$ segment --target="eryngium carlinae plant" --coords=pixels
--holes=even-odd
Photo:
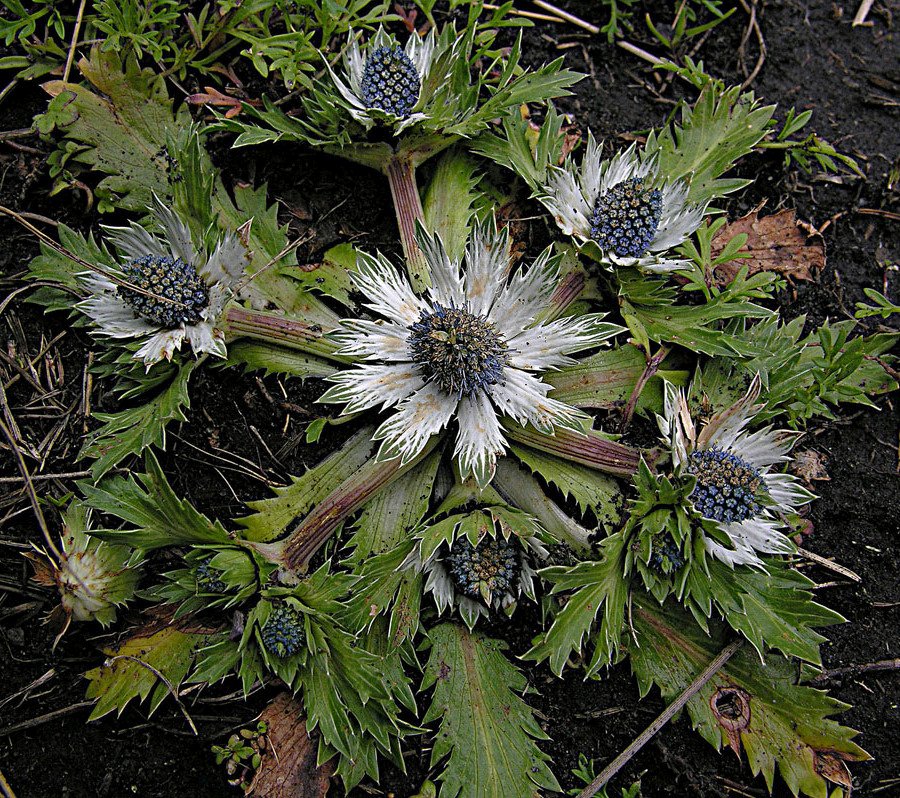
[[[656,156],[638,152],[635,145],[605,161],[601,157],[601,147],[590,132],[580,170],[570,155],[563,167],[550,167],[547,183],[537,196],[553,214],[563,234],[572,236],[583,252],[605,267],[634,267],[647,272],[669,272],[683,267],[686,261],[666,253],[682,243],[699,228],[705,212],[705,206],[688,204],[688,184],[683,180],[669,180],[659,172]]]
[[[743,398],[731,407],[712,416],[698,433],[690,414],[684,392],[665,382],[664,415],[657,417],[660,429],[671,452],[674,479],[688,477],[694,484],[685,497],[694,519],[698,520],[704,531],[698,540],[708,554],[730,566],[745,565],[764,569],[760,554],[792,554],[796,547],[784,533],[799,507],[815,498],[793,475],[774,469],[790,461],[789,453],[798,433],[768,427],[752,432],[748,428],[763,405],[757,405],[762,383],[757,374]],[[669,559],[671,570],[680,558],[668,541],[662,541],[654,556]]]
[[[228,232],[215,237],[215,242],[210,248],[194,240],[187,222],[157,199],[149,210],[156,232],[132,222],[125,228],[106,227],[107,239],[119,253],[119,267],[114,271],[86,271],[79,276],[89,295],[76,306],[93,321],[97,336],[120,340],[131,339],[142,343],[133,356],[150,368],[154,363],[171,358],[187,339],[195,355],[207,353],[220,358],[226,357],[225,333],[219,324],[248,263],[247,247],[238,235]]]
[[[373,436],[382,442],[379,457],[384,460],[399,458],[404,465],[419,455],[433,436],[443,432],[453,420],[457,426],[454,454],[463,478],[473,474],[479,485],[487,485],[507,444],[500,418],[506,417],[550,435],[559,427],[582,432],[590,429],[591,419],[581,411],[549,397],[550,386],[540,378],[543,373],[575,362],[569,355],[600,345],[622,329],[602,321],[602,313],[546,321],[559,280],[559,261],[546,249],[530,267],[514,269],[508,232],[489,222],[476,225],[461,264],[449,258],[439,237],[430,235],[419,226],[417,238],[426,260],[431,286],[422,297],[416,294],[407,279],[382,256],[360,255],[353,281],[377,319],[343,319],[339,354],[357,359],[359,366],[340,371],[328,379],[334,384],[319,401],[344,404],[343,415],[377,408],[392,411]]]
[[[61,603],[51,611],[48,621],[60,628],[57,640],[64,634],[73,619],[79,621],[96,621],[106,628],[116,620],[116,608],[125,604],[134,596],[140,576],[140,554],[128,546],[105,542],[90,536],[91,512],[81,502],[72,501],[63,513],[63,532],[61,538],[61,549],[49,551],[38,548],[38,554],[27,554],[35,570],[34,579],[41,584],[57,588]]]
[[[536,601],[536,566],[549,555],[544,543],[552,540],[533,518],[521,510],[505,504],[500,496],[490,488],[478,491],[459,484],[439,506],[431,518],[415,535],[415,546],[400,568],[425,573],[425,591],[432,593],[439,615],[455,608],[471,630],[479,618],[501,610],[510,617],[515,610],[520,594]],[[477,496],[477,507],[471,507]]]

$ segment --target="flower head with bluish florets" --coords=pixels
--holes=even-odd
[[[134,223],[122,228],[106,228],[108,238],[122,257],[117,274],[83,273],[80,279],[91,294],[76,306],[96,324],[98,334],[111,338],[144,340],[134,356],[149,366],[163,359],[170,359],[187,339],[195,354],[208,353],[218,357],[226,357],[224,333],[217,325],[248,263],[248,249],[238,236],[230,233],[221,236],[209,255],[194,242],[188,225],[156,197],[151,212],[161,232],[157,235]]]
[[[713,416],[698,434],[696,430],[683,392],[666,382],[664,416],[657,416],[661,432],[670,448],[676,473],[693,475],[697,482],[689,498],[696,512],[712,524],[722,537],[721,541],[705,535],[704,544],[708,554],[730,565],[764,566],[759,554],[786,554],[795,549],[783,532],[786,526],[781,516],[795,513],[797,508],[814,498],[794,476],[773,470],[776,465],[787,462],[797,434],[767,427],[752,433],[746,429],[760,408],[755,405],[760,393],[760,380],[757,374],[745,396],[732,407]]]
[[[553,214],[561,230],[576,239],[589,255],[607,266],[628,266],[651,272],[665,272],[682,268],[684,261],[665,254],[683,242],[700,226],[706,207],[688,204],[688,186],[683,180],[669,181],[659,174],[655,157],[641,158],[634,145],[605,162],[601,158],[601,148],[590,133],[580,170],[570,159],[563,168],[551,167],[547,185],[538,197]]]
[[[500,420],[503,415],[551,435],[558,426],[582,431],[591,421],[583,413],[548,396],[551,386],[541,379],[542,372],[575,362],[568,355],[596,346],[617,333],[621,328],[602,322],[603,315],[593,314],[544,321],[560,278],[556,259],[546,250],[531,267],[513,272],[508,233],[491,222],[478,225],[469,242],[462,267],[448,256],[439,237],[418,230],[418,239],[429,268],[431,285],[425,296],[417,296],[408,282],[385,258],[360,255],[354,280],[379,320],[350,319],[342,322],[340,353],[363,361],[358,367],[346,369],[329,378],[334,384],[319,401],[345,404],[344,414],[378,407],[395,409],[375,432],[374,439],[383,441],[380,452],[382,459],[402,458],[404,465],[421,453],[432,436],[442,432],[454,419],[458,424],[455,452],[462,475],[473,474],[482,486],[491,480],[497,456],[505,451],[505,439]]]
[[[392,126],[396,134],[427,117],[419,110],[422,87],[427,79],[435,54],[436,38],[434,29],[424,38],[413,32],[403,47],[382,28],[362,47],[353,33],[343,56],[343,73],[339,76],[328,66],[330,75],[348,113],[368,130],[379,123]]]

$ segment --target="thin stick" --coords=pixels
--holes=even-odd
[[[639,750],[662,729],[665,724],[686,705],[689,700],[708,682],[743,645],[743,639],[739,638],[731,643],[722,650],[672,704],[667,707],[636,739],[579,794],[577,798],[591,798],[612,779]]]
[[[75,26],[69,48],[62,81],[64,84],[68,82],[75,51],[83,19],[83,16],[86,4],[86,0],[81,0],[77,14]]]
[[[837,678],[844,676],[854,676],[866,673],[892,671],[900,670],[900,658],[895,658],[867,663],[847,666],[827,670],[818,675],[811,680],[810,684],[819,684]]]
[[[510,9],[509,14],[513,16],[519,16],[525,18],[546,22],[559,23],[563,21],[557,16],[526,11],[515,9]],[[484,4],[483,8],[486,10],[499,10],[501,7],[493,4]]]
[[[533,0],[534,5],[562,19],[593,34],[599,34],[600,28],[577,17],[543,0]]]
[[[874,0],[862,0],[859,8],[852,22],[852,28],[866,24],[867,17],[874,3]]]
[[[619,47],[655,66],[660,66],[664,64],[672,64],[672,62],[658,57],[624,40],[618,40],[616,43]]]
[[[0,737],[4,737],[22,731],[30,729],[85,708],[92,707],[95,701],[83,701],[54,711],[29,720],[0,729]]]
[[[0,795],[2,795],[2,798],[16,798],[16,796],[3,774],[0,770]]]
[[[663,361],[669,352],[669,347],[661,345],[659,350],[654,356],[650,358],[644,370],[640,376],[625,407],[620,425],[619,431],[624,433],[631,421],[641,394],[648,381],[655,375]]]
[[[862,582],[862,578],[857,574],[851,570],[845,567],[801,547],[798,547],[797,551],[802,556],[809,560],[845,577],[857,583]]]

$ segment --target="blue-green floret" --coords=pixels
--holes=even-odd
[[[696,509],[704,516],[722,522],[739,522],[760,515],[761,508],[758,497],[762,481],[759,469],[738,455],[715,447],[692,452],[689,457],[688,471],[697,478],[696,486],[690,497]]]
[[[487,592],[490,596],[516,592],[521,567],[519,549],[514,541],[487,536],[474,547],[466,537],[458,538],[447,556],[447,566],[455,587],[467,597],[478,600]]]
[[[653,552],[650,557],[649,564],[654,570],[661,574],[670,573],[677,571],[684,566],[686,561],[680,548],[671,536],[667,534],[654,539]]]
[[[211,565],[212,555],[203,560],[197,567],[195,573],[195,577],[198,590],[202,592],[220,594],[226,592],[228,586],[221,577],[221,572]]]
[[[366,59],[360,86],[362,98],[366,107],[376,109],[400,118],[408,117],[418,100],[421,86],[420,77],[412,60],[401,47],[395,45],[378,47]]]
[[[141,317],[152,323],[168,329],[176,328],[182,324],[195,324],[202,319],[202,311],[209,306],[210,299],[208,285],[197,273],[194,267],[180,258],[148,254],[130,261],[123,269],[125,279],[138,290],[119,285],[117,291],[120,297]]]
[[[425,377],[433,381],[447,394],[459,397],[472,395],[477,391],[503,381],[503,371],[509,360],[507,342],[488,318],[471,312],[465,307],[446,306],[434,302],[432,312],[421,311],[419,321],[409,326],[408,344],[411,357]]]
[[[280,659],[284,659],[298,653],[305,642],[306,638],[303,614],[284,603],[274,606],[260,632],[263,645],[267,651]]]
[[[597,199],[590,221],[592,237],[603,250],[610,250],[620,257],[640,258],[647,253],[657,232],[662,214],[662,191],[649,186],[649,181],[643,177],[635,177],[617,184]]]

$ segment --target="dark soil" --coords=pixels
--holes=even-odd
[[[817,283],[801,285],[781,298],[785,315],[807,314],[807,327],[849,316],[864,287],[876,287],[897,302],[897,222],[860,209],[900,211],[887,174],[900,163],[898,49],[888,7],[876,2],[867,27],[850,27],[858,3],[778,2],[758,9],[768,57],[752,88],[766,101],[813,111],[817,133],[858,159],[866,177],[809,175],[785,166],[779,155],[751,158],[741,169],[758,181],[727,207],[733,219],[768,197],[768,211],[789,207],[824,232],[830,261]],[[149,720],[141,707],[88,725],[82,673],[103,659],[97,647],[110,640],[91,626],[72,630],[52,652],[52,632],[40,622],[53,598],[34,587],[21,553],[40,536],[19,483],[7,478],[0,486],[0,768],[19,798],[220,796],[234,793],[208,750],[235,729],[248,725],[270,696],[256,695],[247,703],[206,703],[210,690],[188,707],[201,733],[195,738],[169,701]],[[830,480],[817,483],[806,547],[857,572],[859,585],[816,567],[809,573],[821,584],[820,600],[842,613],[850,623],[826,630],[831,641],[822,648],[827,669],[900,657],[900,560],[894,547],[900,515],[897,397],[888,397],[880,410],[846,408],[836,420],[815,425],[801,444],[824,457]],[[190,422],[173,431],[162,463],[177,490],[204,511],[226,519],[242,512],[242,502],[267,495],[265,482],[301,472],[311,452],[302,442],[302,412],[321,387],[242,374],[233,369],[207,369],[193,382]],[[287,145],[231,155],[223,142],[216,156],[228,179],[268,181],[271,196],[283,201],[295,235],[311,226],[317,233],[299,259],[312,261],[335,242],[358,236],[367,249],[398,250],[387,186],[378,175]],[[59,316],[43,317],[18,294],[0,318],[5,353],[32,358],[36,372],[27,379],[0,362],[11,410],[24,437],[47,455],[37,472],[54,475],[83,469],[74,459],[85,428],[81,396],[90,340]],[[570,66],[590,74],[560,106],[581,126],[619,147],[619,134],[663,123],[688,86],[662,79],[620,48],[566,26],[544,25],[526,32],[527,58],[537,64],[565,52]],[[545,745],[566,788],[578,785],[569,774],[581,753],[605,765],[663,709],[657,693],[639,704],[627,666],[615,668],[603,682],[583,682],[577,673],[559,681],[541,667],[528,672],[539,692],[531,698],[552,741]],[[681,718],[664,729],[613,783],[624,786],[643,774],[644,796],[765,795],[765,785],[729,752],[716,754]],[[838,678],[828,684],[833,695],[853,706],[840,719],[861,731],[860,742],[875,758],[852,768],[858,795],[900,795],[900,746],[896,732],[900,678],[896,672]],[[0,139],[0,203],[87,229],[98,221],[75,190],[53,196],[45,162],[50,146],[33,137]],[[738,54],[746,18],[739,13],[707,37],[698,51],[709,71],[732,83],[743,80]],[[11,290],[37,248],[31,238],[10,222],[1,221],[5,244],[0,253],[4,289]],[[428,752],[414,747],[407,760],[408,776],[387,768],[383,785],[365,792],[410,796],[426,777]],[[4,100],[5,128],[25,128],[47,102],[39,89],[24,84]],[[597,21],[596,2],[562,3],[588,20]],[[73,487],[72,479],[55,479],[42,485],[57,498]],[[498,629],[521,654],[530,633]],[[16,468],[5,446],[0,452],[0,475],[15,478]],[[112,399],[95,387],[91,403],[95,410],[112,409]],[[644,37],[641,12],[631,41],[659,53]],[[664,20],[666,3],[651,3],[654,20]],[[751,69],[758,53],[751,41],[746,56]],[[238,469],[236,455],[251,461]]]

